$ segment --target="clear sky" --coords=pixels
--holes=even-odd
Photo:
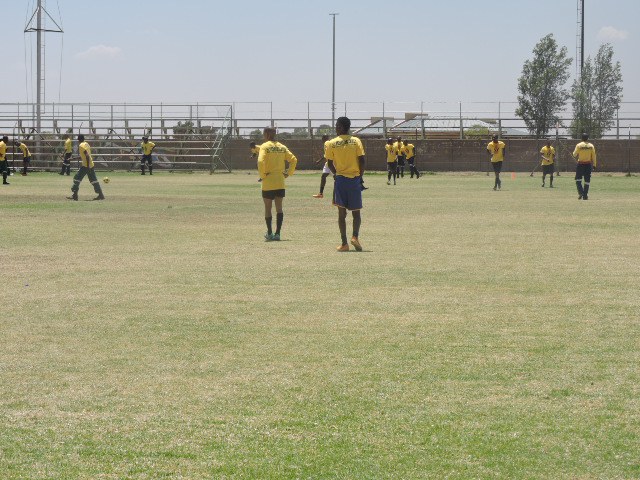
[[[280,0],[260,1],[168,0],[46,0],[48,10],[57,18],[59,4],[64,28],[63,69],[60,96],[62,102],[161,102],[331,101],[331,12],[337,12],[337,101],[403,102],[436,101],[516,101],[517,79],[536,42],[550,32],[575,57],[576,31],[576,0],[410,0],[400,1],[360,0],[326,1]],[[586,53],[594,55],[601,43],[610,42],[622,65],[625,101],[640,101],[640,38],[637,27],[640,16],[640,0],[587,0]],[[27,65],[31,69],[30,48],[36,37],[23,34],[26,17],[36,0],[0,0],[0,38],[4,59],[0,84],[1,103],[31,100],[25,84],[25,46]],[[60,37],[50,33],[47,37],[47,101],[59,101]]]

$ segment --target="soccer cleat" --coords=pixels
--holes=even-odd
[[[272,240],[275,241],[280,241],[280,235],[279,233],[275,233],[272,237]]]
[[[541,186],[542,187],[544,188],[545,187],[545,183],[543,182]]]
[[[586,195],[585,195],[581,198],[584,200],[588,200],[588,196]]]
[[[104,200],[105,198],[105,197],[101,192],[99,195],[92,199],[93,201]]]
[[[493,189],[493,191],[497,191],[497,186],[494,186]]]
[[[266,241],[268,242],[273,241],[273,234],[271,234],[267,232],[264,236],[265,240]]]
[[[314,194],[313,197],[314,198],[322,199],[323,198],[323,194],[321,193],[317,193],[319,194]]]
[[[354,237],[351,238],[351,244],[355,247],[356,251],[357,251],[361,252],[363,249],[361,244],[360,243],[358,238],[354,236]]]
[[[78,201],[78,198],[77,194],[73,193],[75,194],[71,194],[73,195],[69,197],[66,197],[67,199],[75,201]]]
[[[345,252],[349,251],[349,247],[348,244],[344,244],[337,247],[336,250],[339,252]]]
[[[387,185],[391,185],[390,180],[389,182],[388,180]]]

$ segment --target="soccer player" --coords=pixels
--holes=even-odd
[[[578,143],[574,149],[573,156],[577,161],[577,165],[575,177],[576,184],[579,195],[579,199],[588,200],[588,195],[592,170],[596,168],[597,164],[596,153],[595,148],[592,144],[588,142],[589,137],[587,133],[582,133],[582,142]],[[584,185],[583,187],[582,180],[584,176]]]
[[[142,154],[140,166],[141,170],[141,175],[145,175],[145,161],[148,166],[149,174],[152,175],[153,168],[152,161],[152,153],[155,148],[156,144],[148,140],[148,136],[143,136],[142,139],[141,150],[142,148]]]
[[[554,164],[556,153],[555,148],[551,144],[551,140],[547,138],[546,144],[541,150],[542,160],[541,164],[543,169],[542,187],[545,187],[545,181],[546,175],[550,175],[550,188],[553,188]]]
[[[487,149],[494,172],[495,176],[495,181],[493,191],[501,189],[501,185],[500,174],[502,167],[502,163],[505,158],[505,154],[506,146],[504,142],[498,140],[498,135],[493,135],[492,140],[487,146]]]
[[[393,175],[393,182],[396,186],[397,166],[397,151],[391,138],[387,138],[387,144],[385,147],[387,154],[388,178],[387,185],[390,185],[391,178]]]
[[[64,145],[64,152],[63,163],[61,171],[58,175],[65,175],[69,176],[70,174],[71,162],[71,158],[73,149],[72,142],[72,138],[70,134],[66,138]]]
[[[401,137],[397,137],[397,141],[394,144],[397,154],[397,170],[396,174],[397,178],[404,178],[405,160],[405,154]]]
[[[328,135],[322,135],[323,149],[323,155],[321,159],[316,163],[321,163],[324,159],[324,164],[322,172],[320,186],[320,190],[318,194],[314,194],[312,197],[322,199],[323,197],[323,192],[326,185],[326,180],[329,175],[332,175],[332,173],[329,169],[328,164],[326,158],[326,150],[329,137]]]
[[[0,141],[0,172],[2,173],[3,181],[3,185],[7,185],[11,184],[6,180],[9,175],[9,171],[8,162],[6,156],[6,151],[9,140],[8,136],[4,135]]]
[[[283,222],[283,200],[285,196],[285,179],[294,173],[297,163],[297,158],[282,144],[276,141],[276,129],[272,127],[266,127],[263,132],[265,142],[260,147],[258,159],[258,169],[262,183],[262,195],[265,208],[265,218],[267,229],[265,236],[266,241],[279,241]],[[275,200],[277,216],[275,235],[272,230],[272,204]]]
[[[362,246],[359,240],[359,232],[361,224],[362,194],[361,179],[364,173],[365,164],[364,149],[360,139],[350,135],[351,120],[346,117],[339,117],[336,122],[336,132],[338,136],[327,143],[326,156],[329,169],[335,176],[334,203],[338,208],[339,214],[338,220],[341,239],[341,245],[336,248],[338,252],[349,252],[349,246],[347,242],[346,223],[347,210],[352,211],[353,225],[351,243],[357,251],[362,251]]]
[[[406,160],[409,166],[410,170],[410,178],[413,178],[415,172],[416,178],[420,178],[420,174],[415,164],[415,153],[416,153],[414,145],[405,140],[403,143],[404,152],[406,156]]]
[[[250,144],[251,158],[257,161],[261,145],[257,145],[253,140]],[[262,181],[261,177],[260,179],[259,177],[258,182],[262,182]]]
[[[89,180],[93,186],[95,192],[99,195],[92,200],[105,200],[101,187],[94,170],[94,164],[89,143],[85,141],[85,136],[79,133],[78,138],[79,145],[78,149],[81,161],[81,165],[73,180],[72,195],[67,199],[77,201],[79,188],[81,182],[86,175],[88,175]]]
[[[28,167],[31,160],[31,154],[28,148],[24,142],[14,141],[14,145],[20,149],[23,155],[23,170],[21,174],[23,176],[27,176]]]

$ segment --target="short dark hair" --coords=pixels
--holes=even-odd
[[[393,143],[393,139],[391,138],[387,138],[387,143],[389,144]]]
[[[83,134],[79,134],[78,137],[78,141],[82,142],[83,140],[84,142],[85,138]]]
[[[250,142],[249,146],[251,147],[249,148],[253,148],[257,145],[256,144],[253,140],[252,142]]]
[[[585,132],[583,132],[581,136],[582,140],[585,141],[589,139],[589,134]]]
[[[341,117],[339,117],[336,122],[336,126],[341,126],[344,130],[348,131],[351,127],[351,122],[349,118],[345,116]]]
[[[6,135],[2,137],[2,141],[6,142],[4,143],[8,142],[9,139],[8,136],[6,136]]]
[[[323,142],[328,141],[330,137],[328,136],[330,135],[325,134],[323,135],[322,136],[322,140]]]
[[[143,136],[142,139],[144,141],[148,140],[148,136]]]
[[[492,139],[494,139],[494,140],[499,138],[497,134],[493,134],[495,135],[492,135]]]

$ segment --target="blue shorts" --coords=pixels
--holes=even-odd
[[[360,177],[350,178],[338,175],[335,180],[334,195],[333,203],[337,206],[345,208],[349,210],[358,210],[362,209],[362,194]]]

